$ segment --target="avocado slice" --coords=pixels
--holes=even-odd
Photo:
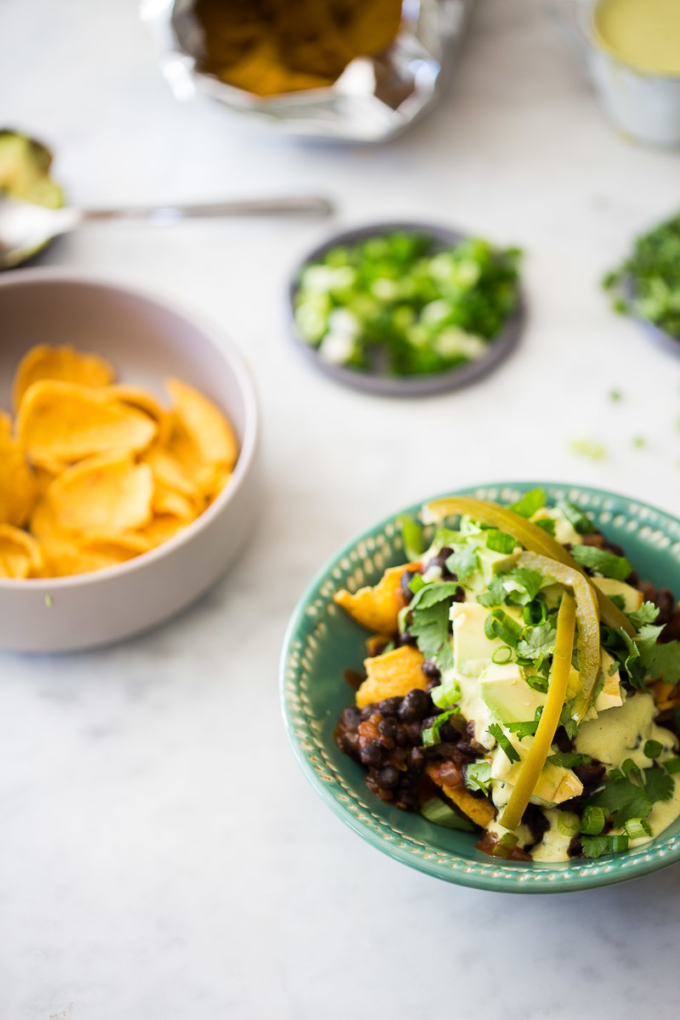
[[[39,142],[11,129],[0,129],[0,192],[6,192],[9,196],[49,208],[58,208],[64,205],[63,189],[51,179],[49,173],[52,162],[52,155],[49,149]]]
[[[515,663],[501,664],[491,663],[480,677],[479,683],[481,697],[494,716],[503,724],[525,721],[533,719],[538,708],[544,706],[546,701],[546,694],[536,691],[527,684],[523,668]]]
[[[613,578],[599,577],[593,577],[591,582],[598,588],[609,598],[613,595],[620,595],[623,599],[623,608],[624,612],[629,613],[636,611],[641,607],[644,597],[642,592],[625,582]]]

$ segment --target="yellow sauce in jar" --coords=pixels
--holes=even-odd
[[[597,43],[621,61],[639,70],[662,75],[680,76],[680,0],[603,0],[597,6],[594,17],[595,38]]]

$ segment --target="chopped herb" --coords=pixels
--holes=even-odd
[[[523,657],[534,660],[540,656],[550,654],[554,651],[556,638],[556,628],[551,620],[525,630],[525,635],[519,642],[517,646],[518,653]]]
[[[590,836],[584,835],[580,837],[583,855],[589,858],[597,858],[608,851],[609,843],[607,837],[601,836]]]
[[[46,594],[44,599],[45,605],[48,608],[52,608],[53,604],[52,596],[50,594]]]
[[[507,645],[495,650],[492,656],[492,662],[495,664],[506,664],[512,661],[513,654],[512,649]]]
[[[498,529],[488,529],[486,532],[486,544],[488,549],[505,554],[509,554],[513,552],[518,543],[516,539],[511,535]]]
[[[446,561],[446,566],[449,571],[456,574],[461,581],[466,581],[478,568],[478,559],[477,552],[473,546],[469,545],[464,545],[461,549],[451,554]]]
[[[531,736],[535,735],[543,710],[543,706],[539,706],[536,710],[534,719],[529,721],[513,722],[506,724],[506,727],[510,732],[515,734],[520,742],[527,736]]]
[[[536,526],[547,532],[550,536],[555,537],[556,533],[556,526],[555,521],[551,518],[544,518],[535,521]]]
[[[607,816],[612,816],[614,826],[623,826],[630,818],[645,817],[652,811],[653,799],[647,791],[628,778],[613,778],[609,778],[602,788],[589,799],[589,805],[601,807]]]
[[[673,795],[675,786],[675,782],[666,769],[658,767],[651,767],[644,770],[645,784],[645,791],[653,802],[671,800]]]
[[[415,573],[411,579],[408,584],[409,589],[413,594],[417,594],[418,591],[425,586],[425,582],[421,573]]]
[[[619,402],[622,398],[622,393],[617,390],[612,390],[609,394],[610,399],[614,402]]]
[[[570,769],[589,764],[591,759],[588,755],[565,752],[555,752],[548,757],[547,761],[553,765]]]
[[[653,603],[649,601],[645,601],[639,609],[627,614],[629,619],[633,624],[637,630],[647,624],[652,624],[657,619],[659,612],[659,608]]]
[[[574,503],[568,500],[561,500],[557,502],[556,506],[562,513],[566,519],[579,534],[590,534],[595,533],[596,529],[593,523],[584,511]]]
[[[573,740],[579,728],[579,722],[573,718],[574,706],[574,700],[572,699],[563,706],[559,721],[559,725],[564,728],[569,738]]]
[[[608,848],[610,852],[618,853],[628,850],[629,846],[629,837],[625,834],[620,834],[616,835],[608,836]]]
[[[461,690],[458,681],[454,680],[441,684],[432,689],[431,694],[431,698],[434,704],[439,708],[446,709],[459,704],[462,696]]]
[[[444,712],[436,718],[431,727],[426,728],[422,732],[422,742],[423,746],[432,746],[441,742],[440,731],[442,726],[451,716],[459,714],[456,708]]]
[[[645,438],[641,436],[633,437],[632,443],[634,447],[638,448],[642,448],[646,446],[646,442]]]
[[[456,582],[441,582],[425,585],[417,592],[409,606],[405,607],[412,619],[408,629],[416,640],[419,649],[426,659],[433,659],[446,647],[450,649],[448,626],[450,601],[459,589]]]
[[[498,607],[504,602],[507,594],[503,585],[502,579],[500,575],[494,575],[489,585],[487,592],[477,595],[477,602],[488,608]]]
[[[609,273],[603,281],[603,286],[613,291],[617,301],[623,303],[623,310],[654,323],[671,336],[680,337],[680,215],[677,215],[636,238],[632,254],[619,266]],[[629,299],[629,289],[634,295]]]
[[[468,789],[473,790],[479,790],[488,796],[490,792],[491,774],[491,763],[485,760],[481,760],[468,765],[465,769],[465,784]]]
[[[488,731],[496,740],[503,751],[506,755],[510,762],[520,762],[520,756],[508,738],[499,724],[494,723],[488,727]]]
[[[680,643],[675,641],[663,644],[658,644],[657,639],[664,627],[647,624],[639,628],[638,637],[639,655],[648,677],[663,679],[666,683],[675,684],[680,680]]]
[[[625,600],[623,596],[619,594],[611,594],[608,596],[610,600],[619,610],[624,611],[625,609]]]
[[[652,740],[648,740],[644,746],[644,755],[650,759],[657,759],[663,751],[663,746],[660,741]]]
[[[402,515],[396,520],[401,530],[404,548],[407,558],[411,561],[417,561],[424,550],[423,528],[411,515]]]
[[[511,505],[510,509],[521,516],[528,518],[532,517],[536,512],[545,506],[546,499],[544,491],[539,487],[528,492],[518,501]]]
[[[538,593],[543,583],[543,576],[536,571],[524,568],[517,568],[501,576],[503,587],[506,592],[506,600],[512,604],[525,605],[533,601]]]
[[[580,824],[580,820],[579,816],[572,812],[564,811],[559,810],[557,817],[557,826],[558,830],[562,835],[569,836],[574,836],[579,832]]]
[[[594,570],[607,577],[623,581],[632,573],[633,568],[627,559],[595,546],[583,545],[575,545],[571,551],[573,557],[580,565]]]
[[[600,443],[594,440],[582,438],[572,440],[569,445],[572,452],[580,456],[583,456],[595,461],[600,461],[606,459],[607,455],[606,448]]]

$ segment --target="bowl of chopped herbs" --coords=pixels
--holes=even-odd
[[[608,273],[603,280],[603,287],[612,294],[614,310],[634,317],[654,342],[671,353],[680,354],[680,213],[636,238],[631,255],[619,266]]]
[[[389,396],[422,396],[458,388],[476,381],[500,363],[516,346],[524,319],[519,277],[520,249],[496,247],[486,240],[464,235],[456,230],[418,223],[383,223],[339,233],[311,252],[296,271],[289,292],[293,338],[298,348],[316,367],[335,380],[358,389]]]

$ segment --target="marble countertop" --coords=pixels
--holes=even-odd
[[[196,223],[163,229],[95,227],[57,243],[41,261],[140,285],[211,315],[242,347],[256,376],[263,411],[266,496],[256,535],[231,574],[203,601],[173,623],[113,649],[64,657],[0,656],[0,1016],[5,1020],[239,1020],[451,1015],[478,1020],[568,1020],[583,1015],[624,1020],[646,1010],[670,1017],[676,1007],[680,867],[621,887],[554,898],[511,898],[444,885],[397,864],[365,845],[328,812],[305,782],[286,745],[277,702],[277,660],[287,618],[309,577],[342,541],[395,508],[450,487],[501,479],[537,477],[605,486],[676,511],[680,477],[680,363],[652,348],[631,322],[613,316],[596,281],[622,255],[632,234],[678,206],[679,155],[634,148],[609,131],[583,73],[536,0],[480,0],[458,73],[439,109],[401,138],[379,148],[299,145],[202,102],[177,105],[160,76],[134,0],[4,0],[0,7],[0,86],[5,120],[44,138],[58,149],[57,171],[75,202],[91,204],[312,191],[335,197],[341,226],[394,216],[446,222],[524,247],[529,321],[520,349],[492,378],[464,392],[416,402],[378,400],[342,389],[311,372],[288,346],[283,319],[285,279],[295,260],[329,231],[329,224],[290,222]],[[569,444],[580,437],[604,443],[609,455],[598,463],[575,455]]]

